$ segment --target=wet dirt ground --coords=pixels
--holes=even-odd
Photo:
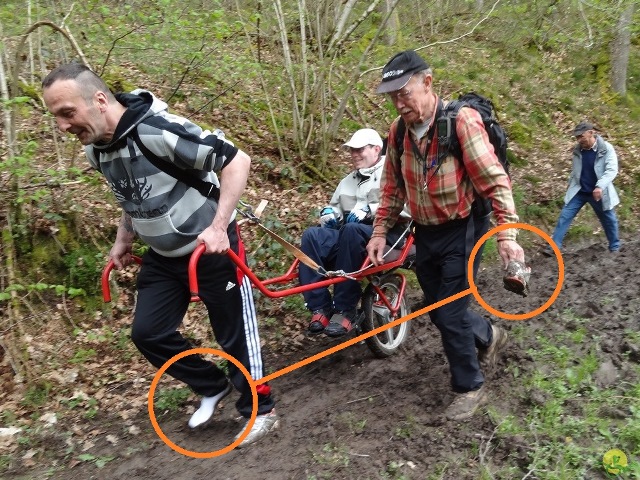
[[[281,427],[258,444],[213,458],[191,458],[169,448],[154,432],[143,403],[131,418],[124,418],[116,411],[106,411],[90,421],[96,433],[86,455],[109,460],[100,469],[97,461],[80,462],[64,454],[65,446],[53,442],[29,469],[18,465],[4,478],[99,479],[125,480],[136,479],[173,480],[202,479],[328,479],[429,478],[438,465],[448,464],[447,469],[434,478],[456,479],[473,478],[478,462],[522,462],[523,470],[527,462],[526,450],[516,443],[503,443],[493,449],[490,460],[480,455],[496,428],[486,409],[513,414],[532,408],[530,394],[508,367],[517,365],[521,376],[538,368],[527,352],[534,344],[537,331],[548,335],[573,327],[561,318],[569,309],[578,317],[591,319],[587,328],[601,339],[599,361],[611,361],[619,373],[629,372],[628,362],[640,362],[640,354],[622,338],[624,329],[640,329],[640,271],[638,242],[630,239],[619,254],[609,254],[601,244],[585,245],[564,253],[564,283],[556,301],[542,313],[520,323],[492,317],[473,300],[471,305],[508,331],[524,324],[524,335],[512,335],[495,371],[487,373],[488,401],[472,419],[460,422],[447,421],[442,413],[452,398],[447,365],[436,329],[424,314],[412,320],[411,335],[395,356],[377,360],[362,342],[271,381],[281,419]],[[533,271],[530,295],[526,299],[505,291],[500,284],[501,272],[498,264],[482,268],[477,278],[478,292],[491,307],[506,313],[527,313],[545,304],[551,296],[559,279],[558,260],[534,253],[529,260]],[[226,447],[242,426],[236,421],[233,394],[225,400],[210,427],[194,433],[187,428],[188,413],[178,412],[159,416],[160,427],[170,440],[187,451],[212,452]],[[263,355],[271,373],[337,344],[325,337],[302,341],[300,346],[285,353],[266,347]],[[408,297],[415,310],[420,308],[420,292],[412,291]],[[58,428],[73,428],[61,421]],[[111,434],[118,438],[118,442],[108,441]]]

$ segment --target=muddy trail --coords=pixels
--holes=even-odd
[[[280,429],[257,444],[208,459],[192,458],[172,450],[155,434],[140,395],[130,417],[109,409],[88,421],[94,434],[83,455],[68,455],[67,446],[54,435],[31,462],[17,462],[4,478],[99,479],[123,480],[138,479],[170,480],[205,479],[367,479],[390,478],[419,479],[433,478],[456,479],[477,478],[478,464],[499,468],[507,464],[520,468],[524,477],[531,452],[520,438],[494,440],[496,425],[487,411],[519,415],[544,400],[519,380],[530,372],[554,366],[535,364],[527,351],[537,348],[536,335],[541,332],[548,336],[575,328],[565,313],[570,311],[575,318],[587,318],[589,335],[599,339],[598,360],[606,366],[600,381],[607,382],[607,377],[634,376],[631,364],[640,362],[638,349],[624,340],[624,329],[640,330],[639,265],[640,246],[637,241],[627,241],[619,254],[609,254],[601,244],[585,245],[564,254],[564,283],[559,296],[545,312],[529,320],[517,322],[491,317],[494,322],[510,331],[510,341],[495,370],[487,374],[488,401],[472,419],[460,422],[447,421],[442,414],[452,397],[448,387],[448,368],[436,329],[424,314],[412,320],[410,338],[396,355],[386,359],[376,359],[362,342],[271,381],[281,418]],[[481,268],[477,281],[479,293],[490,306],[506,313],[525,313],[541,306],[550,298],[558,279],[558,261],[535,253],[530,260],[533,272],[530,295],[525,299],[505,291],[500,284],[501,273],[498,265]],[[225,448],[242,426],[235,420],[234,394],[224,400],[214,422],[204,431],[190,432],[186,424],[188,417],[184,411],[159,416],[160,426],[170,440],[186,450],[206,452]],[[333,340],[317,338],[303,340],[298,347],[285,353],[265,347],[264,355],[269,371],[275,371],[337,344]],[[413,290],[408,297],[414,310],[420,309],[421,293]],[[60,420],[56,429],[74,429]],[[472,299],[473,308],[490,316]],[[594,472],[592,478],[605,478],[603,473]],[[14,452],[18,456],[24,455],[25,449]]]

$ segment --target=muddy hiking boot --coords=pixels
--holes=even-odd
[[[445,411],[445,415],[447,419],[457,421],[467,419],[471,417],[486,399],[486,390],[483,384],[478,390],[476,390],[464,393],[458,393],[453,401]]]
[[[308,327],[308,334],[315,335],[323,332],[330,322],[331,312],[327,309],[320,309],[314,311],[312,315],[310,323]]]
[[[504,288],[509,291],[516,293],[525,297],[529,294],[529,282],[531,274],[531,269],[521,262],[512,260],[508,264],[503,279]]]
[[[325,334],[330,337],[338,337],[343,336],[350,332],[357,327],[358,313],[356,309],[353,310],[338,312],[333,315],[328,326],[324,330]]]
[[[503,350],[507,343],[508,337],[507,331],[492,324],[493,337],[492,335],[492,343],[485,349],[478,349],[478,359],[483,372],[487,372],[495,367],[497,363],[500,354]]]

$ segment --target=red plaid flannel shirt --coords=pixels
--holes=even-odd
[[[374,223],[376,233],[387,232],[394,224],[396,219],[406,203],[414,222],[424,225],[438,225],[470,215],[475,194],[474,188],[482,198],[491,198],[494,215],[498,225],[518,222],[509,178],[496,156],[478,112],[471,108],[461,108],[456,119],[456,128],[463,154],[462,162],[450,154],[445,156],[439,169],[435,166],[429,168],[424,176],[424,163],[417,158],[407,138],[405,142],[402,162],[398,157],[398,152],[395,142],[398,119],[390,126],[389,141],[381,183],[381,197]],[[426,162],[429,166],[436,163],[438,144],[435,135],[426,156]],[[517,232],[514,228],[498,232],[498,240],[515,240]],[[415,145],[424,153],[429,135],[425,134]],[[402,175],[403,181],[399,181],[398,172]],[[411,134],[407,126],[407,135]]]

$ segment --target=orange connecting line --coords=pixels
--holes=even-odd
[[[209,458],[225,454],[237,447],[247,435],[254,423],[257,416],[258,406],[258,400],[256,387],[330,355],[368,338],[378,334],[470,294],[474,296],[480,305],[495,316],[509,320],[523,320],[528,319],[545,311],[555,302],[561,290],[564,279],[564,264],[561,253],[549,235],[538,228],[525,223],[513,223],[498,226],[488,231],[476,244],[472,250],[467,266],[469,288],[459,293],[446,298],[426,307],[328,349],[275,372],[258,380],[254,380],[244,366],[236,359],[225,352],[209,348],[196,348],[182,352],[169,359],[156,374],[152,382],[148,396],[148,410],[152,425],[159,436],[167,445],[179,453],[196,458]],[[245,376],[250,386],[253,397],[253,407],[252,414],[242,435],[236,440],[225,448],[210,452],[198,452],[187,450],[173,443],[162,431],[158,424],[153,407],[154,403],[154,394],[161,376],[174,362],[188,355],[206,353],[213,354],[224,358],[234,363]],[[523,229],[531,231],[539,235],[549,243],[555,253],[559,264],[558,281],[554,290],[548,301],[539,308],[523,314],[513,314],[505,313],[495,309],[486,303],[479,294],[473,276],[473,265],[475,257],[483,244],[494,234],[505,229]]]
[[[323,358],[375,335],[397,326],[404,322],[410,320],[465,296],[472,293],[471,288],[459,293],[417,311],[395,320],[385,325],[381,326],[319,353],[286,367],[258,380],[256,383],[261,384],[265,383],[313,362]]]

